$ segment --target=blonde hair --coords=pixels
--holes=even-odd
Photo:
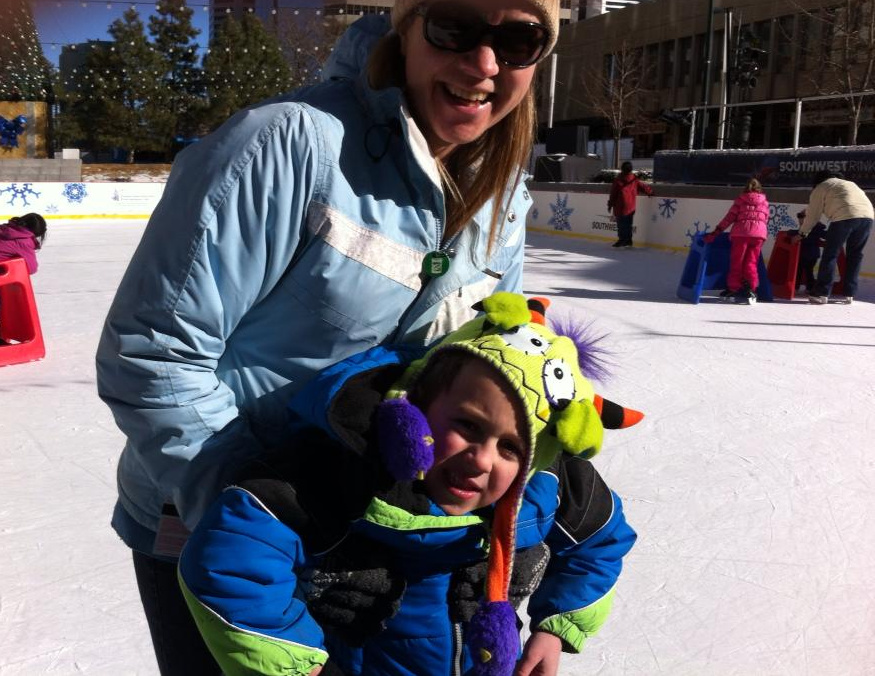
[[[754,178],[750,178],[747,182],[745,186],[744,192],[755,192],[762,193],[762,186],[758,179]]]
[[[461,231],[479,209],[490,200],[495,202],[489,227],[488,252],[503,227],[499,222],[503,200],[509,185],[515,185],[521,180],[523,167],[531,150],[536,122],[533,83],[518,106],[473,142],[457,147],[445,161],[435,158],[444,188],[446,202],[445,239]],[[390,33],[379,41],[372,52],[368,64],[368,75],[371,86],[378,90],[392,86],[405,87],[405,63],[401,51],[400,34]]]

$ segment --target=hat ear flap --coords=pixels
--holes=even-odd
[[[585,459],[589,459],[598,453],[602,446],[604,429],[598,412],[591,402],[587,400],[571,401],[562,411],[558,412],[555,424],[556,436],[564,451],[572,455],[579,455]]]

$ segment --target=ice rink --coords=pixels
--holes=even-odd
[[[856,676],[875,672],[875,280],[863,279],[855,305],[813,306],[802,300],[742,306],[705,301],[695,306],[674,297],[685,256],[646,249],[616,250],[603,243],[545,235],[529,235],[525,292],[553,298],[551,313],[570,313],[592,319],[612,352],[613,378],[598,389],[609,398],[647,413],[644,422],[629,430],[607,432],[603,452],[593,461],[609,484],[623,497],[629,522],[640,534],[620,579],[613,615],[580,656],[563,656],[562,675],[792,676]],[[139,221],[51,223],[34,285],[48,351],[43,361],[0,368],[0,675],[82,674],[114,676],[157,673],[133,578],[130,555],[108,526],[115,497],[115,465],[123,441],[108,410],[95,395],[94,354],[103,319],[119,280],[145,225]]]

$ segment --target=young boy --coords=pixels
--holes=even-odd
[[[226,674],[466,674],[557,673],[560,651],[576,652],[607,618],[623,559],[637,537],[624,518],[621,503],[587,461],[601,446],[603,429],[633,425],[642,415],[598,397],[583,373],[593,364],[591,350],[542,326],[546,301],[500,292],[478,304],[486,314],[468,323],[408,366],[403,356],[379,347],[326,370],[291,402],[305,424],[296,432],[294,449],[264,461],[224,493],[203,518],[181,554],[179,574],[183,592],[207,644]],[[532,633],[521,656],[514,608],[528,593]]]
[[[620,174],[613,180],[607,204],[608,212],[613,211],[617,224],[618,239],[612,246],[616,248],[631,248],[633,244],[633,223],[636,210],[637,195],[642,192],[649,197],[653,196],[653,190],[650,185],[641,181],[633,172],[633,164],[627,161],[622,163]]]

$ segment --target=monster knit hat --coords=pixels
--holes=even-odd
[[[378,409],[376,421],[379,441],[388,470],[399,480],[412,479],[432,466],[433,444],[425,415],[406,399],[407,392],[437,355],[458,350],[489,363],[518,396],[526,416],[527,454],[520,472],[508,492],[496,502],[492,521],[485,600],[471,621],[466,635],[478,663],[474,673],[486,676],[503,676],[511,674],[517,657],[519,641],[515,613],[507,598],[515,546],[516,520],[527,480],[536,472],[548,468],[561,451],[589,459],[601,449],[604,428],[628,427],[642,419],[642,413],[621,407],[597,395],[581,369],[586,359],[572,337],[556,334],[545,326],[544,314],[550,302],[540,297],[527,300],[519,294],[499,292],[473,306],[485,314],[461,326],[409,367]]]
[[[541,59],[545,58],[552,50],[558,38],[560,4],[559,0],[527,0],[542,17],[543,23],[547,29],[550,37]],[[422,0],[396,0],[391,13],[392,28],[397,32],[410,14],[417,6],[423,4]]]

